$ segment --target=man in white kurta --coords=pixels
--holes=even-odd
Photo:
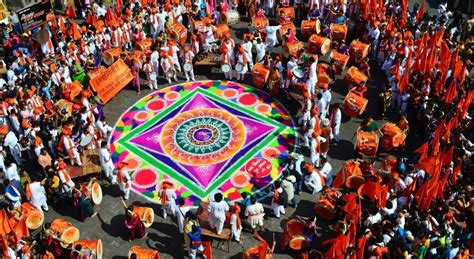
[[[216,229],[217,234],[220,235],[223,229],[226,218],[226,213],[229,209],[229,207],[227,203],[223,198],[221,193],[217,193],[214,197],[214,201],[211,201],[208,208],[209,213],[209,217],[208,220],[211,227]]]
[[[182,234],[184,233],[184,229],[185,217],[186,213],[190,210],[190,207],[185,205],[185,201],[183,198],[179,197],[177,200],[177,205],[179,205],[175,207],[175,214],[177,219],[179,232]]]
[[[315,93],[315,87],[318,81],[317,76],[317,62],[313,60],[315,59],[313,58],[311,58],[312,62],[309,68],[308,73],[308,78],[306,82],[306,90],[312,95],[316,94]]]
[[[29,197],[30,201],[34,206],[40,210],[48,211],[49,210],[47,202],[46,192],[41,182],[32,182],[27,185],[27,195],[30,193],[32,197]]]
[[[71,196],[72,192],[72,188],[73,190],[75,188],[75,184],[69,174],[65,169],[66,168],[66,164],[62,161],[61,160],[58,164],[58,175],[60,179],[62,187],[62,191],[68,195],[69,196]]]
[[[108,149],[106,140],[101,143],[101,147],[99,151],[100,160],[101,166],[106,176],[111,182],[113,184],[117,183],[117,178],[113,173],[114,169],[114,165],[112,159],[111,160],[111,155]]]
[[[258,225],[261,231],[262,229],[263,231],[264,219],[264,215],[265,215],[263,206],[261,203],[257,202],[256,198],[252,196],[250,199],[251,205],[247,206],[246,211],[245,209],[245,214],[248,218],[248,222],[252,229],[255,230]]]
[[[279,26],[268,26],[265,28],[266,36],[266,43],[265,43],[268,50],[271,50],[278,44],[277,35],[278,30],[281,28],[281,25],[277,25]]]
[[[165,198],[165,202],[162,201],[163,217],[165,220],[170,212],[172,216],[175,216],[176,211],[175,207],[176,205],[175,201],[177,197],[175,190],[171,188],[172,186],[169,188],[163,188],[158,190],[158,193],[160,197]]]
[[[313,191],[311,192],[314,194],[315,194],[321,191],[323,187],[323,179],[322,181],[323,176],[315,169],[314,168],[310,174],[305,176],[304,182],[307,188]]]
[[[123,167],[128,164],[124,162],[120,162],[118,165],[116,177],[120,190],[124,193],[124,198],[125,200],[129,199],[130,195],[131,185],[131,178],[129,172]]]

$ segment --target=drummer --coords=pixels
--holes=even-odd
[[[227,48],[226,45],[222,45],[220,48],[221,54],[220,59],[221,65],[227,65],[229,70],[226,72],[224,72],[225,78],[225,79],[230,80],[232,80],[232,69],[231,58],[230,56]]]
[[[176,209],[175,210],[176,203],[175,201],[177,197],[175,190],[173,189],[174,187],[173,183],[167,181],[163,181],[162,185],[161,183],[161,188],[159,188],[158,193],[161,200],[161,202],[163,213],[163,218],[165,219],[167,218],[167,214],[170,213],[175,217]]]
[[[246,52],[243,46],[241,45],[239,45],[237,54],[236,55],[236,61],[238,65],[239,63],[242,67],[240,71],[237,71],[237,81],[244,80],[245,78],[245,74],[246,74],[248,70],[248,66],[247,65],[249,61],[249,57],[248,57]],[[237,70],[237,66],[236,64],[236,68]]]
[[[147,81],[148,81],[148,84],[151,90],[156,89],[158,89],[157,82],[157,75],[154,69],[154,67],[151,61],[151,57],[146,57],[146,60],[144,64],[143,65],[143,71],[145,72]]]
[[[171,83],[171,79],[170,77],[171,73],[173,74],[173,78],[176,82],[178,81],[177,76],[177,74],[173,64],[173,60],[172,57],[169,56],[167,52],[163,51],[161,53],[161,65],[165,75],[166,79],[169,82],[167,83]]]
[[[190,76],[192,81],[195,81],[194,70],[193,60],[195,56],[195,54],[191,51],[187,45],[184,45],[183,48],[183,55],[182,55],[184,71],[186,79],[186,82],[189,82]],[[189,68],[190,68],[190,70],[186,70]]]
[[[253,45],[251,41],[249,36],[248,36],[243,40],[245,41],[241,44],[244,49],[247,56],[248,66],[249,64],[249,69],[252,70],[254,64],[253,63],[253,52],[252,54]]]
[[[306,82],[306,89],[309,94],[310,92],[310,95],[314,95],[317,82],[318,82],[317,75],[317,63],[314,57],[311,56],[309,59],[309,62],[308,67],[309,65],[308,74],[308,78]]]
[[[129,242],[130,242],[136,238],[143,238],[147,236],[147,234],[145,230],[145,227],[139,215],[134,212],[133,210],[133,206],[127,206],[124,200],[121,197],[122,204],[125,210],[125,226],[127,229],[129,233],[129,239],[128,237]]]

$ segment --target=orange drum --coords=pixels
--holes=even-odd
[[[93,252],[96,256],[97,259],[102,259],[103,252],[103,248],[102,243],[100,239],[96,240],[78,240],[74,242],[72,248],[76,247],[76,245],[80,245],[82,246],[82,250],[89,250]]]
[[[334,184],[335,182],[334,187],[342,187],[344,184],[347,188],[352,189],[356,189],[365,182],[365,178],[363,177],[362,172],[361,166],[359,162],[355,160],[349,160],[344,163],[339,172],[339,173],[336,178],[339,178],[336,180],[335,178]]]
[[[358,131],[357,134],[356,151],[360,154],[365,157],[375,157],[377,152],[378,146],[378,137],[376,132],[368,132]]]
[[[282,8],[277,8],[277,18],[280,22],[284,19],[284,23],[282,24],[294,22],[293,21],[295,16],[294,9],[293,7],[280,7]]]
[[[370,45],[368,44],[366,44],[357,40],[355,40],[351,42],[351,43],[349,51],[351,57],[354,61],[358,63],[360,62],[369,55],[369,51]]]
[[[338,41],[345,40],[347,35],[348,27],[346,24],[336,24],[332,23],[330,26],[331,34],[331,40],[334,41]]]
[[[317,70],[318,84],[330,84],[333,80],[329,75],[327,72],[329,68],[329,65],[325,63],[318,63],[317,66]]]
[[[19,209],[22,217],[25,216],[26,218],[26,224],[28,228],[33,230],[38,228],[43,224],[44,220],[44,215],[42,211],[37,209],[34,205],[29,202],[24,202]]]
[[[392,149],[400,146],[404,144],[405,143],[406,135],[396,124],[389,122],[385,124],[381,130],[383,134],[381,138],[381,143],[382,149],[386,151],[390,151]]]
[[[342,74],[345,69],[347,64],[349,60],[349,55],[342,54],[335,50],[333,50],[330,55],[330,62],[335,63],[335,74],[340,75]]]
[[[141,68],[142,65],[142,61],[145,57],[145,54],[143,52],[136,50],[128,57],[128,59],[133,60],[138,63]]]
[[[368,77],[363,73],[359,71],[357,67],[353,66],[349,68],[345,76],[345,81],[348,88],[349,89],[355,88],[356,87],[365,85],[368,79]]]
[[[308,38],[312,35],[315,34],[319,34],[321,30],[320,27],[320,21],[318,20],[303,20],[301,23],[301,31],[304,38]]]
[[[268,25],[269,27],[269,23],[268,19],[264,18],[254,18],[253,17],[252,22],[255,26],[257,31],[259,31],[261,33],[265,33],[265,29]]]
[[[94,178],[92,179],[91,179],[89,183],[85,184],[81,184],[81,189],[85,194],[86,197],[91,199],[95,205],[99,205],[101,203],[103,196],[101,187],[98,181]]]
[[[183,44],[186,42],[188,33],[187,28],[183,25],[179,23],[176,23],[171,29],[171,37]]]
[[[201,20],[194,20],[192,23],[192,27],[193,31],[196,31],[202,33],[204,32],[205,25],[203,21]]]
[[[216,34],[217,38],[222,39],[226,33],[230,32],[230,30],[227,24],[219,24],[217,25]]]
[[[284,46],[284,53],[288,55],[296,55],[298,51],[304,47],[304,43],[300,41],[295,41],[292,43],[285,43]]]
[[[280,27],[279,32],[280,41],[283,41],[284,37],[284,36],[288,30],[289,28],[292,31],[296,32],[296,28],[294,24],[292,23],[289,23],[281,25],[281,29]]]
[[[104,52],[103,54],[103,58],[102,59],[107,66],[108,64],[108,66],[114,63],[120,56],[121,52],[121,48],[119,47]]]
[[[367,105],[368,101],[367,99],[359,95],[353,91],[350,91],[345,98],[343,104],[344,112],[347,116],[351,117],[355,117],[362,114],[364,112]]]
[[[149,249],[138,246],[132,246],[130,250],[129,251],[128,258],[130,258],[132,254],[135,254],[137,259],[159,259],[160,257],[160,255],[158,251],[157,250]]]
[[[150,50],[150,49],[153,44],[153,39],[149,38],[148,38],[144,40],[135,44],[135,49],[141,51],[145,53]]]
[[[315,54],[322,55],[324,55],[330,50],[331,46],[331,41],[327,38],[319,36],[320,35],[313,34],[309,39],[307,49],[308,47],[308,52]]]
[[[70,222],[63,219],[55,219],[51,224],[51,229],[56,232],[56,234],[60,239],[64,241],[65,242],[61,242],[61,246],[65,248],[72,244],[76,241],[79,240],[80,234],[79,229],[73,226]]]
[[[327,220],[331,220],[335,219],[336,213],[335,211],[336,203],[342,196],[341,192],[333,188],[328,188],[321,197],[317,204],[315,206],[315,213],[322,218]]]
[[[149,227],[153,224],[154,220],[154,212],[152,208],[148,207],[133,206],[133,212],[137,214],[141,219],[144,223],[144,226],[148,228]]]
[[[304,232],[305,225],[301,222],[296,220],[290,220],[287,224],[285,231],[283,233],[283,237],[282,241],[284,247],[288,247],[296,251],[299,251],[305,248],[309,245],[309,243]]]
[[[270,75],[270,71],[267,67],[260,63],[258,63],[254,65],[254,66],[251,73],[252,74],[252,78],[254,85],[258,88],[263,88],[268,81]]]

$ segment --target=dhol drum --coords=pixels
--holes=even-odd
[[[204,32],[205,25],[203,21],[201,20],[194,20],[192,23],[192,27],[193,31],[196,31],[202,33]]]
[[[368,100],[357,93],[353,91],[350,91],[345,98],[343,104],[344,112],[347,116],[351,117],[355,117],[362,114],[364,112],[368,102]]]
[[[378,136],[376,132],[368,132],[358,131],[357,134],[356,151],[364,157],[375,157],[377,152],[379,139],[378,140]]]
[[[324,55],[330,50],[331,46],[331,41],[327,38],[319,36],[320,35],[313,34],[309,39],[307,49],[308,47],[308,52],[315,54],[322,55]]]
[[[132,246],[130,250],[129,251],[128,258],[131,258],[131,255],[134,254],[138,257],[135,258],[140,259],[158,259],[160,258],[159,251],[151,249],[144,248],[139,246]]]
[[[221,66],[221,70],[225,73],[229,72],[231,70],[231,66],[228,64],[222,64]]]
[[[368,79],[368,77],[363,73],[359,71],[357,67],[353,66],[348,69],[348,70],[345,76],[345,82],[348,89],[352,89],[361,86],[365,85]]]
[[[240,63],[236,63],[235,68],[236,71],[240,73],[242,70],[243,72],[244,66],[244,64]]]
[[[154,220],[154,212],[152,208],[148,207],[133,206],[133,211],[140,217],[143,222],[144,226],[148,228],[149,227],[153,224]]]
[[[331,40],[339,42],[339,41],[344,40],[346,39],[348,28],[346,24],[337,24],[333,23],[330,25],[331,35]]]
[[[87,198],[90,198],[95,205],[99,205],[103,199],[103,195],[101,187],[98,180],[94,178],[92,178],[87,184],[83,185],[81,185],[81,188]]]
[[[34,230],[37,229],[43,224],[44,220],[44,213],[32,204],[28,202],[24,202],[19,209],[22,217],[26,217],[26,226],[30,229]]]
[[[174,78],[174,77],[176,73],[176,71],[174,69],[170,68],[166,73],[167,77],[170,78]]]
[[[223,39],[225,34],[230,32],[230,30],[227,24],[218,24],[216,28],[216,35],[218,39]]]
[[[109,66],[113,64],[120,56],[121,52],[121,48],[119,47],[104,52],[103,55],[102,60],[104,61],[105,65]]]
[[[329,68],[329,65],[325,63],[318,63],[317,66],[317,72],[318,80],[318,84],[328,84],[332,83],[333,79],[330,76],[328,72]]]
[[[404,144],[405,143],[406,135],[396,124],[388,122],[383,126],[381,130],[383,134],[381,138],[381,145],[383,150],[387,151],[387,152]]]
[[[184,64],[183,67],[184,71],[188,72],[192,70],[193,67],[191,63],[188,62]]]
[[[270,75],[270,71],[267,67],[260,63],[256,63],[258,64],[255,64],[251,72],[253,82],[257,88],[263,88],[266,84],[268,81]]]
[[[80,230],[75,227],[70,222],[63,219],[55,219],[51,224],[51,228],[62,241],[61,244],[62,247],[66,248],[68,247],[80,238]]]
[[[144,40],[135,44],[135,49],[143,52],[146,53],[148,52],[153,44],[153,39],[149,38],[148,38]]]
[[[78,240],[74,242],[72,248],[76,247],[76,245],[80,245],[82,246],[82,250],[89,250],[93,252],[96,256],[91,258],[103,259],[103,248],[102,243],[100,239],[96,239],[98,240]]]
[[[335,210],[337,201],[342,197],[342,193],[339,191],[333,188],[329,188],[321,197],[315,206],[314,210],[317,215],[322,218],[326,220],[334,220],[336,215],[336,211]]]
[[[186,41],[188,36],[188,32],[187,28],[183,25],[179,23],[176,23],[171,29],[171,37],[182,44],[184,44]]]
[[[301,31],[304,39],[305,38],[306,39],[310,37],[310,36],[314,34],[318,34],[321,32],[320,25],[320,21],[318,20],[303,20],[301,23]]]
[[[223,14],[222,17],[222,23],[231,25],[238,24],[240,20],[240,14],[235,10],[230,10]]]
[[[279,30],[278,37],[279,35],[279,41],[282,42],[283,42],[284,36],[287,32],[288,30],[289,29],[294,32],[296,32],[296,28],[294,24],[292,23],[286,23],[288,24],[283,24]]]
[[[340,75],[343,73],[346,67],[349,60],[349,56],[338,52],[337,50],[333,50],[330,55],[330,62],[335,63],[335,74]]]
[[[294,69],[293,67],[292,73],[296,78],[301,79],[304,77],[304,71],[301,69],[297,67],[295,67]]]
[[[349,52],[351,59],[357,63],[359,63],[369,55],[369,53],[370,45],[357,40],[353,40],[350,45]]]
[[[341,188],[345,186],[350,189],[356,189],[366,180],[362,176],[362,172],[360,164],[357,160],[347,160],[342,166],[334,180],[333,187],[337,188]]]
[[[268,25],[269,27],[269,20],[265,18],[252,18],[252,24],[254,24],[256,28],[256,30],[260,32],[261,33],[265,33],[265,29]]]
[[[295,220],[291,220],[287,222],[287,225],[284,232],[283,231],[282,245],[283,247],[287,247],[293,250],[298,251],[299,251],[306,248],[309,244],[309,243],[304,232],[305,225],[301,221]]]
[[[304,47],[304,43],[300,41],[294,41],[296,42],[289,43],[285,43],[283,49],[284,47],[284,53],[287,55],[297,55],[297,52]]]
[[[283,23],[283,24],[288,23],[292,23],[295,17],[294,7],[281,7],[279,8],[277,8],[277,19],[284,22]]]

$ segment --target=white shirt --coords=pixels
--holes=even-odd
[[[5,174],[5,178],[11,180],[9,181],[13,181],[15,180],[20,181],[20,177],[18,173],[17,165],[14,163],[12,163],[6,170]]]
[[[332,176],[332,167],[329,162],[326,162],[322,168],[321,167],[320,172],[327,180],[328,176]]]
[[[229,207],[227,203],[223,200],[220,202],[210,202],[208,209],[209,213],[209,216],[211,216],[215,218],[224,219],[224,221],[226,217],[225,212],[229,210]]]
[[[310,183],[314,185],[314,192],[318,192],[322,190],[323,187],[319,173],[317,171],[313,171],[310,175],[305,176],[305,184],[310,184]]]
[[[259,44],[256,44],[255,46],[257,54],[256,56],[257,62],[258,62],[262,61],[266,53],[265,45],[263,42]]]

